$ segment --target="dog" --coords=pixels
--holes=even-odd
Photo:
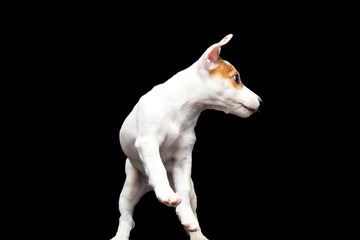
[[[129,240],[130,232],[135,225],[132,217],[135,205],[146,192],[153,190],[158,200],[167,206],[174,207],[181,223],[192,240],[206,240],[207,238],[202,234],[196,213],[197,199],[191,177],[192,159],[192,151],[196,139],[194,128],[201,112],[207,109],[213,109],[236,115],[243,118],[247,118],[258,110],[261,100],[257,95],[246,87],[242,82],[238,71],[228,62],[219,57],[221,47],[229,42],[233,35],[229,34],[219,42],[210,46],[196,62],[186,69],[179,72],[162,84],[156,86],[150,91],[142,96],[131,112],[124,121],[119,134],[121,146],[127,157],[125,165],[126,179],[119,200],[120,219],[117,234],[111,240]]]

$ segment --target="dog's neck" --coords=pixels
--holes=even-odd
[[[164,84],[169,90],[167,92],[173,96],[171,99],[176,106],[176,110],[186,119],[191,122],[194,121],[196,122],[201,112],[207,109],[213,109],[222,111],[226,112],[226,102],[225,98],[216,88],[210,81],[201,77],[201,73],[197,67],[197,62],[191,66],[175,75],[171,78]]]

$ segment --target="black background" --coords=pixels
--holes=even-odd
[[[50,192],[42,201],[52,218],[65,220],[47,222],[48,228],[58,236],[105,240],[112,238],[116,233],[119,215],[118,200],[125,177],[124,169],[125,157],[119,145],[118,134],[122,123],[140,97],[154,86],[163,82],[179,71],[193,64],[208,47],[230,33],[234,34],[233,39],[221,49],[221,57],[234,65],[240,73],[243,83],[261,97],[264,102],[260,108],[260,112],[246,119],[211,110],[203,112],[196,127],[197,140],[193,154],[193,178],[198,198],[198,216],[204,235],[213,240],[234,238],[253,239],[263,237],[291,238],[308,236],[309,232],[320,227],[323,218],[329,215],[327,202],[323,197],[334,180],[325,179],[330,162],[324,164],[323,151],[319,146],[320,140],[327,132],[322,125],[322,119],[315,116],[318,109],[307,103],[314,93],[309,89],[323,83],[317,70],[323,68],[317,63],[328,54],[320,43],[327,32],[327,25],[322,21],[307,21],[318,15],[318,10],[305,6],[282,6],[270,5],[233,7],[220,4],[209,9],[176,6],[163,8],[157,12],[147,10],[163,6],[74,6],[58,13],[51,23],[45,23],[47,18],[38,19],[43,24],[39,31],[45,31],[45,37],[40,39],[43,74],[47,80],[41,86],[46,88],[45,97],[38,100],[48,113],[41,121],[51,132],[52,137],[43,139],[49,150],[46,177],[54,180]],[[130,239],[188,239],[173,209],[160,204],[152,192],[145,195],[136,206],[134,217],[136,226],[131,233]]]

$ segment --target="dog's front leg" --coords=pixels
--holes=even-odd
[[[192,147],[190,147],[181,151],[175,159],[173,163],[172,178],[173,176],[174,185],[176,193],[180,195],[182,201],[176,209],[179,219],[185,228],[185,229],[189,231],[191,236],[191,232],[201,232],[198,220],[196,216],[195,210],[196,206],[194,206],[194,201],[196,197],[193,188],[193,184],[191,178],[191,168],[192,162],[191,153]]]
[[[160,202],[164,203],[165,205],[174,207],[178,205],[181,201],[181,199],[171,188],[167,177],[167,173],[160,156],[159,150],[159,146],[155,138],[149,137],[139,137],[136,141],[135,145],[138,150],[140,157],[142,161],[145,172],[149,179],[149,185],[154,189],[156,196]]]
[[[176,158],[173,164],[172,176],[176,193],[180,195],[182,202],[176,207],[176,211],[180,221],[189,234],[190,236],[190,240],[207,240],[207,238],[202,234],[196,214],[196,197],[193,184],[191,178],[191,164],[192,166],[191,148],[187,150],[184,149],[181,155]]]
[[[182,201],[176,209],[179,219],[185,228],[190,231],[196,231],[200,229],[199,224],[191,205],[190,193],[191,191],[191,177],[190,179],[191,170],[188,168],[191,168],[191,164],[185,163],[175,163],[173,167],[173,175],[174,185],[176,193],[180,195]]]

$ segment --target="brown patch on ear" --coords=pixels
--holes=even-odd
[[[210,70],[209,73],[211,75],[220,75],[225,80],[229,80],[233,87],[238,88],[236,89],[241,89],[243,86],[242,82],[236,83],[234,79],[233,78],[234,75],[238,74],[238,73],[235,68],[231,65],[227,63],[222,59],[219,56],[217,63],[217,67],[214,67],[216,68]]]

